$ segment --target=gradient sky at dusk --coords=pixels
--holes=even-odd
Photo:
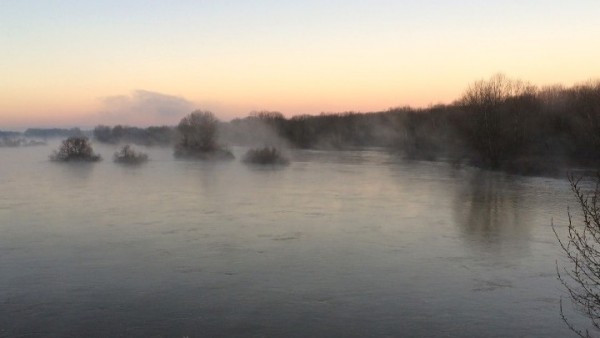
[[[373,111],[401,105],[424,106],[437,103],[448,103],[459,97],[469,83],[499,72],[540,85],[559,83],[567,85],[600,77],[600,1],[458,1],[336,1],[226,1],[149,1],[64,1],[0,0],[0,129],[23,128],[29,126],[64,126],[126,123],[135,125],[176,124],[181,116],[195,108],[212,110],[221,120],[246,115],[252,110],[276,110],[288,115],[340,111]]]

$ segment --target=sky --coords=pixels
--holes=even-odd
[[[436,103],[449,103],[458,98],[470,83],[500,73],[541,86],[559,83],[569,85],[600,77],[600,1],[508,0],[387,1],[381,0],[260,1],[112,0],[93,1],[69,0],[0,0],[0,130],[39,127],[93,126],[97,124],[175,125],[182,116],[196,109],[211,110],[222,120],[245,116],[253,110],[281,111],[285,116],[350,111],[378,111],[399,106],[425,107]]]

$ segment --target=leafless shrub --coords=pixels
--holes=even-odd
[[[283,156],[281,152],[277,148],[273,147],[266,147],[259,149],[250,149],[246,154],[244,158],[244,162],[253,164],[268,165],[285,165],[289,164],[289,160]]]
[[[64,162],[75,161],[80,161],[91,162],[98,161],[102,158],[93,152],[93,150],[89,141],[86,137],[70,137],[62,142],[60,148],[51,155],[50,159],[54,161]]]
[[[148,159],[148,155],[144,153],[136,151],[128,144],[122,147],[119,151],[115,152],[114,157],[114,162],[118,163],[129,164],[140,164],[146,162]]]
[[[582,218],[582,222],[575,222],[569,210],[568,217],[569,221],[566,238],[561,239],[553,225],[553,230],[567,259],[568,265],[560,269],[557,262],[557,277],[567,290],[573,303],[578,311],[590,318],[594,331],[600,330],[600,200],[600,174],[597,178],[594,186],[591,190],[583,191],[581,179],[570,175],[569,180],[574,194],[578,203]],[[563,320],[573,332],[582,337],[591,337],[589,330],[582,330],[575,327],[564,314],[561,301],[560,313]]]

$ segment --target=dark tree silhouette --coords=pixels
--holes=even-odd
[[[251,112],[249,117],[235,119],[228,123],[220,123],[211,112],[195,111],[183,119],[177,127],[151,127],[146,129],[124,126],[107,127],[99,126],[93,131],[98,142],[152,145],[175,145],[175,156],[195,158],[216,158],[229,153],[218,145],[216,136],[232,144],[251,146],[283,144],[299,148],[322,149],[353,149],[367,147],[382,147],[411,159],[447,159],[458,165],[465,162],[484,168],[529,175],[545,174],[558,175],[568,166],[596,166],[600,165],[600,82],[587,82],[569,88],[558,85],[538,89],[528,83],[499,74],[472,84],[458,100],[450,104],[422,108],[400,107],[384,111],[361,113],[322,113],[318,115],[300,115],[288,118],[278,112],[266,111]]]
[[[58,151],[56,151],[50,156],[51,160],[64,162],[73,161],[97,161],[101,159],[100,155],[95,154],[88,139],[84,137],[70,137],[63,141]]]
[[[465,126],[465,132],[468,144],[478,156],[482,166],[498,170],[508,159],[512,159],[518,156],[520,151],[524,150],[526,133],[523,115],[529,110],[535,110],[535,101],[536,87],[522,81],[509,79],[500,73],[487,80],[478,81],[468,87],[459,102],[467,113],[468,122]]]
[[[281,152],[277,148],[273,147],[266,147],[259,149],[250,149],[246,154],[244,158],[244,162],[252,164],[269,165],[285,165],[289,164],[289,160],[283,156]]]
[[[64,137],[80,137],[83,135],[82,131],[78,128],[65,129],[55,128],[29,128],[24,132],[24,136],[29,137],[43,138]]]
[[[94,138],[99,142],[110,143],[114,142],[114,140],[112,136],[111,128],[107,126],[103,125],[99,125],[94,128],[93,133]]]
[[[576,149],[580,158],[584,158],[587,163],[597,163],[600,158],[600,81],[590,82],[573,87],[568,92],[568,104],[567,111],[575,116],[573,123],[577,131],[573,136],[576,143]]]
[[[581,178],[575,178],[571,175],[569,179],[571,187],[580,208],[582,219],[581,223],[574,221],[570,211],[568,215],[569,223],[566,238],[561,239],[553,225],[554,232],[567,258],[568,266],[561,269],[557,266],[557,272],[558,278],[567,290],[573,303],[577,309],[591,319],[592,325],[595,331],[600,330],[600,200],[600,176],[597,177],[595,185],[589,192],[582,189]],[[582,337],[592,337],[590,331],[576,328],[564,314],[561,301],[560,313],[562,318],[571,330]]]
[[[146,128],[142,128],[118,125],[111,128],[103,125],[99,125],[94,128],[93,133],[94,137],[98,142],[114,144],[121,143],[123,142],[149,146],[158,145],[173,145],[175,138],[175,132],[174,128],[166,126],[154,126]]]
[[[206,152],[213,151],[216,149],[216,140],[218,121],[212,112],[199,110],[193,112],[181,120],[177,127],[181,137],[180,143],[178,144],[181,148]]]
[[[179,157],[194,157],[202,159],[229,159],[234,157],[232,153],[218,146],[217,142],[218,120],[212,112],[196,110],[182,119],[176,128],[181,138],[175,147],[175,155]]]

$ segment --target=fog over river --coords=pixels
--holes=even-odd
[[[237,160],[218,163],[174,159],[170,148],[141,148],[151,159],[141,166],[124,166],[111,162],[116,147],[93,144],[105,160],[95,163],[53,163],[47,157],[58,146],[56,142],[44,147],[0,148],[0,336],[13,337],[201,337],[355,337],[378,336],[427,337],[551,337],[573,335],[560,319],[559,300],[562,295],[565,310],[578,326],[589,322],[575,313],[564,289],[556,277],[556,261],[563,257],[551,227],[552,220],[564,234],[568,206],[577,207],[566,179],[512,176],[465,167],[457,168],[443,162],[407,161],[383,151],[287,151],[292,164],[281,168],[249,166]],[[239,160],[246,149],[232,148]]]

